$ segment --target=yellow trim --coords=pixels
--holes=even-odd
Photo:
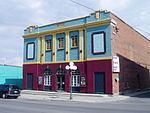
[[[66,32],[66,52],[68,52],[68,54],[66,54],[66,59],[67,61],[70,60],[70,43],[69,32]]]
[[[79,47],[77,46],[73,46],[75,47],[71,47],[72,49],[77,48]]]
[[[104,10],[97,10],[93,12],[86,16],[81,17],[77,18],[69,19],[71,20],[66,20],[62,21],[49,24],[39,26],[35,25],[32,25],[26,28],[25,30],[29,28],[30,27],[43,27],[51,25],[53,25],[57,24],[55,25],[60,24],[64,24],[62,23],[67,22],[80,19],[88,17],[92,14],[96,13],[97,12],[101,12],[110,13],[110,11]]]
[[[37,37],[39,35],[47,35],[55,33],[59,33],[69,31],[78,30],[86,28],[99,26],[102,25],[107,25],[111,23],[111,19],[106,19],[104,20],[93,22],[88,23],[80,25],[72,26],[70,27],[60,28],[52,30],[45,31],[37,33],[27,34],[28,35],[23,35],[23,38],[30,38]]]
[[[84,40],[84,54],[83,52],[85,61],[87,58],[87,45],[88,47],[87,43],[87,39],[86,36],[87,38],[86,33],[86,29],[84,29],[84,38],[83,36]]]
[[[38,62],[42,61],[41,60],[41,38],[39,36],[38,41]]]
[[[79,54],[80,58],[79,56],[80,60],[84,60],[84,48],[83,37],[84,39],[83,34],[83,30],[80,30],[79,33],[79,48],[80,46],[79,50]],[[81,51],[83,52],[80,52]]]
[[[42,62],[42,64],[51,64],[58,63],[63,63],[76,62],[83,62],[88,61],[101,60],[105,60],[112,59],[111,55],[110,57],[101,57],[93,58],[89,58],[86,60],[78,60],[66,61],[62,61],[48,62]],[[27,63],[22,63],[25,64],[41,64],[40,62],[25,62]]]
[[[39,62],[27,62],[23,63],[23,65],[26,64],[42,64]]]
[[[64,48],[59,48],[56,50],[64,50]]]
[[[96,58],[87,58],[87,61],[96,60],[103,60],[112,59],[112,57],[98,57]]]
[[[38,38],[38,62],[40,62],[40,58],[41,48],[41,43],[40,39],[42,38]]]
[[[43,36],[38,36],[38,62],[44,62],[45,60],[45,37]]]
[[[46,51],[52,51],[52,49],[46,49]]]
[[[41,57],[41,61],[44,62],[45,60],[45,38],[46,37],[42,36],[42,48]],[[42,55],[43,55],[43,56],[42,57]]]
[[[52,52],[53,50],[52,57],[52,61],[55,62],[56,60],[56,34],[53,34],[53,45],[52,43],[53,47],[52,50],[53,48]]]

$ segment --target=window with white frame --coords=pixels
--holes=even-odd
[[[44,85],[47,86],[51,86],[51,75],[45,75],[44,78]]]
[[[72,75],[72,86],[75,87],[79,87],[80,85],[80,75]]]
[[[52,50],[52,40],[46,40],[46,51]]]
[[[76,69],[78,70],[72,71],[72,86],[75,87],[80,87],[80,73],[79,69]]]
[[[95,54],[103,54],[106,52],[106,48],[105,45],[106,47],[105,42],[105,32],[96,32],[92,34],[92,53]]]
[[[77,40],[77,36],[72,36],[72,48],[76,48],[78,45]]]
[[[59,38],[58,41],[58,49],[64,49],[64,38]]]
[[[34,42],[29,43],[27,45],[27,46],[26,50],[27,48],[26,52],[27,50],[26,54],[27,53],[26,57],[29,61],[30,60],[34,59],[34,53],[35,55],[34,51],[35,52],[34,48],[35,50],[35,46]]]

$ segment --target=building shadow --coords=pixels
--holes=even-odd
[[[130,97],[142,98],[150,98],[150,91],[146,91],[148,92],[145,92],[141,94],[133,96]]]
[[[147,88],[150,88],[150,78],[149,65],[147,64],[145,64],[138,62],[131,61],[131,60],[125,57],[120,55],[121,54],[117,54],[118,57],[119,55],[120,64],[120,68],[119,79],[120,77],[119,86],[119,90],[120,94],[124,94],[122,95],[129,93],[143,90]],[[139,98],[142,97],[144,96],[139,96]]]

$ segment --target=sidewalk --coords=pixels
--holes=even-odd
[[[120,100],[124,100],[131,97],[132,96],[133,96],[144,93],[145,92],[138,92],[132,93],[125,95],[116,95],[100,94],[95,94],[79,93],[72,93],[72,100],[70,100],[70,93],[68,92],[60,92],[62,91],[56,92],[45,91],[29,90],[22,90],[21,95],[19,98],[22,99],[27,99],[38,100],[42,100],[59,101],[71,101],[84,102],[88,102],[92,103],[90,102],[99,103],[104,103],[114,101]]]

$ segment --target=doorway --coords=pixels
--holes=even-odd
[[[94,73],[95,83],[95,93],[105,93],[105,73],[103,72],[96,72]]]
[[[62,74],[62,76],[57,76],[57,90],[62,90],[62,92],[65,88],[65,78]]]
[[[33,74],[29,73],[31,74],[27,74],[27,89],[32,90],[33,88]]]

